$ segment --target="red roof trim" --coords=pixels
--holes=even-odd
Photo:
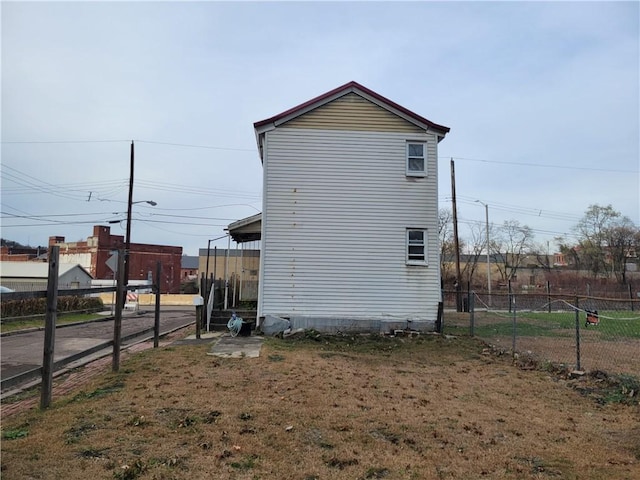
[[[358,90],[399,111],[420,123],[425,124],[434,129],[447,133],[451,130],[449,127],[436,124],[421,116],[403,107],[354,81],[352,81],[292,108],[270,118],[260,121],[254,123],[254,129],[267,125],[294,114],[299,111],[302,111],[315,104],[320,103],[329,98],[344,91],[346,93],[351,91]]]

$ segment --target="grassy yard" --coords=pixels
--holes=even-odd
[[[9,479],[240,479],[495,479],[640,479],[640,417],[636,379],[615,383],[604,377],[570,379],[564,372],[518,368],[508,356],[496,354],[472,338],[429,335],[410,338],[367,336],[330,337],[309,335],[301,339],[265,339],[260,358],[223,359],[206,355],[210,345],[182,344],[144,352],[126,359],[119,373],[106,373],[67,397],[56,399],[52,408],[43,412],[34,411],[2,420],[2,479]]]
[[[575,336],[576,326],[576,318],[574,312],[539,312],[517,311],[515,321],[518,336]],[[585,314],[580,314],[578,318],[579,328],[585,332],[595,333],[604,340],[619,339],[640,339],[640,316],[634,312],[612,311],[599,312],[600,321],[598,325],[585,326]],[[475,321],[474,332],[478,337],[501,336],[511,336],[513,329],[513,316],[507,312],[483,312],[475,312]],[[453,323],[445,326],[453,332],[469,332],[469,314],[457,314]]]

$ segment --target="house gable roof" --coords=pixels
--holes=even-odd
[[[5,278],[39,278],[44,279],[48,278],[49,264],[42,262],[20,262],[4,261],[0,263],[0,277]],[[78,269],[90,278],[93,278],[90,273],[79,264],[67,263],[59,263],[58,268],[58,273],[59,277],[74,269]]]
[[[254,128],[258,134],[276,127],[284,123],[349,93],[355,93],[361,96],[410,122],[415,124],[425,129],[435,130],[443,135],[449,132],[449,127],[437,124],[411,111],[354,81],[343,85],[299,105],[267,119],[260,121],[254,123]]]

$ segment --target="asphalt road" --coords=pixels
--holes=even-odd
[[[44,340],[44,330],[26,332],[1,337],[0,344],[1,376],[3,380],[33,369],[41,367],[43,358]],[[54,363],[86,350],[112,340],[114,335],[114,319],[103,320],[61,327],[57,328],[55,334]],[[178,308],[169,308],[161,309],[160,320],[160,334],[166,333],[194,322],[196,316],[194,307]],[[122,338],[140,331],[153,328],[155,320],[153,308],[137,313],[128,312],[123,314],[122,325]],[[152,331],[144,336],[121,342],[123,346],[138,341],[142,338],[154,335]]]

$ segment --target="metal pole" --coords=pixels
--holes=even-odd
[[[579,304],[579,300],[577,296],[576,299],[575,317],[576,333],[576,368],[579,372],[581,369],[580,346],[580,319]]]
[[[156,286],[155,299],[155,306],[154,329],[154,348],[158,348],[159,344],[160,320],[160,298],[161,292],[160,288],[161,276],[161,262],[157,260],[156,267],[156,278],[155,282]]]
[[[232,304],[235,309],[238,304],[239,298],[237,294],[238,280],[238,265],[239,249],[239,245],[236,241],[235,258],[234,274],[233,291],[233,295]]]
[[[239,296],[239,302],[242,302],[242,288],[244,272],[244,247],[245,243],[242,243],[241,252],[241,258],[240,265],[241,263],[240,270],[240,277]]]
[[[197,305],[196,308],[196,338],[199,339],[201,338],[202,320],[202,315],[203,305]],[[205,287],[206,289],[206,283],[207,279],[201,274],[200,285],[200,291],[202,292]]]
[[[208,305],[209,291],[209,272],[210,250],[210,244],[213,239],[209,239],[207,246],[207,252],[205,273],[204,280],[206,281],[200,283],[200,293],[203,298],[206,305]],[[202,322],[203,327],[206,323],[207,327],[208,332],[209,321],[208,317],[208,308],[202,308],[201,322]]]
[[[490,257],[489,223],[488,208],[488,204],[485,203],[479,200],[474,201],[481,204],[485,206],[485,214],[486,236],[486,255],[487,281],[488,303],[487,301],[488,306],[491,306],[491,294]]]
[[[475,332],[475,293],[473,293],[470,297],[469,305],[470,321],[470,336],[474,338]]]
[[[516,317],[516,300],[515,295],[512,294],[511,297],[512,306],[513,310],[512,325],[512,352],[515,357],[516,351],[516,340],[517,334],[516,330],[517,326]]]
[[[217,271],[217,246],[214,246],[214,261],[213,286],[214,296],[213,307],[215,310],[216,298],[216,283],[217,279],[216,275]]]
[[[228,276],[229,262],[230,244],[231,236],[229,233],[228,238],[228,246],[226,254],[225,267],[225,280],[224,303],[224,310],[228,310],[228,289],[229,285]]]
[[[205,273],[205,277],[208,281],[209,274],[209,270],[210,250],[210,246],[211,240],[208,240],[207,252]],[[209,292],[203,292],[205,293],[201,296],[206,299],[208,297],[207,293]]]
[[[488,204],[485,204],[486,224],[486,239],[487,247],[486,245],[487,251],[487,275],[488,297],[488,304],[490,307],[492,303],[491,300],[491,277],[490,254],[489,231]]]

